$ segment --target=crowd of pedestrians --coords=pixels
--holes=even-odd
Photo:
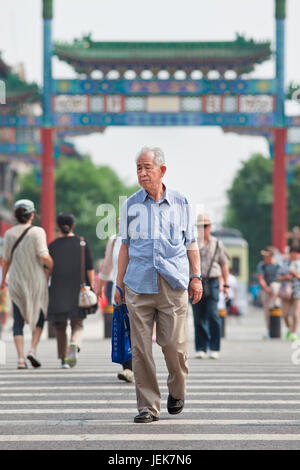
[[[17,368],[26,369],[28,360],[35,368],[41,366],[37,351],[45,319],[55,327],[59,365],[65,370],[76,365],[82,342],[84,320],[97,306],[82,308],[77,301],[83,284],[95,289],[99,299],[105,297],[111,305],[126,302],[130,318],[132,359],[123,364],[117,378],[135,384],[138,412],[133,421],[137,423],[150,423],[160,419],[161,397],[152,350],[153,340],[161,347],[169,374],[167,381],[168,392],[167,409],[172,416],[179,413],[184,409],[188,363],[187,313],[189,301],[193,312],[196,358],[218,359],[220,354],[222,322],[219,313],[220,299],[230,313],[236,290],[236,280],[229,269],[228,258],[224,244],[211,234],[212,223],[208,214],[199,214],[195,228],[189,203],[185,196],[165,186],[163,179],[167,169],[164,155],[161,149],[144,147],[136,158],[137,178],[141,189],[128,198],[122,207],[117,233],[108,240],[104,259],[101,265],[96,289],[94,264],[88,242],[74,233],[75,217],[69,212],[62,212],[57,217],[58,238],[47,246],[45,230],[34,225],[35,208],[32,201],[25,199],[17,201],[13,207],[17,224],[4,234],[0,305],[2,309],[9,291],[13,312],[13,335],[18,357]],[[270,309],[282,308],[288,338],[296,339],[300,309],[300,251],[294,247],[280,263],[272,246],[261,251],[263,259],[258,266],[257,271],[268,337],[270,324]],[[25,356],[23,330],[25,322],[30,325],[32,333],[31,347]],[[67,335],[68,321],[72,329],[69,342]]]
[[[14,213],[17,224],[6,231],[4,238],[1,288],[1,292],[7,292],[7,287],[12,304],[13,316],[13,335],[18,357],[17,369],[28,369],[26,358],[36,368],[42,365],[36,353],[44,325],[46,319],[52,323],[56,330],[58,353],[62,368],[75,367],[82,337],[83,321],[90,309],[79,308],[78,300],[81,283],[80,277],[81,269],[81,239],[73,233],[75,222],[74,216],[69,213],[60,213],[57,218],[57,224],[59,232],[58,238],[47,247],[46,234],[42,227],[33,226],[35,208],[32,201],[24,199],[16,202],[14,206]],[[85,262],[86,284],[94,286],[94,275],[93,262],[87,242],[84,239],[85,249]],[[32,334],[31,347],[25,356],[24,350],[24,338],[23,331],[25,323],[29,324]],[[66,331],[68,320],[70,320],[72,333],[69,346]],[[7,283],[8,272],[10,278]]]
[[[281,308],[284,321],[287,328],[286,339],[297,340],[298,338],[297,332],[300,312],[300,249],[297,247],[291,247],[288,254],[284,256],[280,256],[274,247],[270,246],[261,251],[263,259],[257,266],[257,271],[258,281],[261,288],[260,296],[265,316],[266,331],[265,338],[270,338],[270,315],[273,308]]]

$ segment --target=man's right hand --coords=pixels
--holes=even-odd
[[[265,291],[270,295],[274,295],[273,291],[272,290],[269,286],[266,286]]]
[[[121,284],[117,284],[120,289],[122,290],[122,295],[120,292],[118,288],[116,286],[114,298],[114,303],[117,304],[121,303],[125,301],[125,288],[124,284],[120,285]]]

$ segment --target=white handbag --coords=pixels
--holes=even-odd
[[[96,293],[92,290],[90,286],[86,285],[85,278],[85,249],[86,243],[84,239],[80,236],[81,256],[81,280],[79,296],[79,307],[85,309],[94,308],[98,307],[98,299]],[[95,312],[90,312],[93,313]]]
[[[79,307],[82,308],[88,308],[93,307],[98,304],[98,301],[97,296],[90,286],[85,285],[80,287],[79,300]]]

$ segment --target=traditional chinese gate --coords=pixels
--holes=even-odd
[[[42,153],[42,180],[41,205],[42,223],[50,242],[54,237],[55,205],[54,166],[54,133],[58,130],[62,132],[97,132],[108,126],[220,126],[226,131],[262,135],[269,139],[274,152],[272,242],[281,252],[285,249],[287,228],[286,189],[286,155],[288,151],[287,128],[300,126],[300,118],[286,117],[284,113],[285,92],[284,83],[284,46],[285,0],[275,0],[276,34],[276,75],[274,79],[246,80],[238,77],[243,74],[251,72],[256,64],[270,58],[271,50],[269,42],[257,43],[239,36],[235,41],[222,43],[214,42],[167,42],[146,43],[94,42],[89,36],[70,44],[52,43],[53,0],[43,0],[44,56],[43,117],[13,116],[0,116],[0,127],[41,128],[41,146],[36,150]],[[85,73],[86,79],[66,80],[53,80],[51,66],[53,53],[73,66],[78,73]],[[101,70],[102,79],[94,79],[89,76],[96,70]],[[209,78],[211,70],[218,71],[219,79]],[[237,77],[229,80],[226,76],[229,70],[234,71]],[[202,79],[195,78],[195,71],[201,70]],[[185,78],[177,78],[180,71],[185,73]],[[116,77],[111,78],[112,69]],[[128,77],[128,70],[134,76]]]

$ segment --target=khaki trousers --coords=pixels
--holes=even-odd
[[[169,373],[167,383],[169,391],[173,398],[182,399],[185,395],[185,383],[188,372],[187,363],[187,352],[188,348],[187,335],[187,324],[188,292],[183,289],[174,290],[160,275],[158,281],[159,294],[137,294],[126,286],[125,291],[125,297],[130,317],[131,341],[133,356],[133,368],[135,379],[138,412],[149,411],[158,418],[160,411],[161,397],[156,375],[156,370],[152,352],[152,334],[154,322],[156,320],[156,333],[157,343],[161,346]]]
[[[280,283],[274,282],[269,286],[272,290],[273,294],[268,293],[262,289],[261,293],[261,297],[265,318],[267,329],[269,329],[270,325],[270,309],[274,307],[275,306],[279,307],[281,302],[279,295],[280,285]]]

